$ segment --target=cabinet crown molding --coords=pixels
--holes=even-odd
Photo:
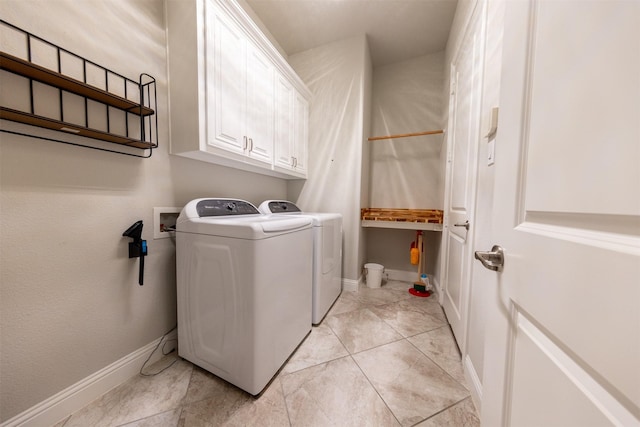
[[[285,75],[299,92],[308,100],[311,98],[311,92],[282,55],[281,54],[253,20],[236,0],[196,0],[199,1],[210,2],[214,3],[228,14],[245,32],[255,44],[274,64],[279,72]]]

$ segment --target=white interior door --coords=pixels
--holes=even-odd
[[[500,125],[496,141],[496,171],[493,230],[495,242],[506,250],[503,270],[497,273],[494,305],[490,310],[486,336],[482,420],[487,426],[639,426],[640,418],[640,2],[634,1],[531,1],[506,3],[500,110]]]
[[[450,95],[447,166],[448,175],[445,205],[446,224],[444,230],[445,246],[445,271],[442,287],[442,304],[458,344],[464,353],[472,253],[472,242],[477,169],[477,157],[479,138],[483,59],[483,43],[480,4],[477,4],[460,46],[451,64],[451,88]]]

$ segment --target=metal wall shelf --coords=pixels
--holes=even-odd
[[[0,51],[0,69],[26,78],[29,82],[29,112],[0,105],[0,119],[63,132],[69,134],[148,151],[144,155],[82,143],[81,138],[71,140],[48,137],[0,128],[0,131],[104,151],[138,157],[150,158],[153,148],[158,147],[157,117],[155,115],[157,104],[155,80],[152,76],[142,73],[138,82],[125,77],[23,30],[1,19],[1,24],[25,39],[25,59],[8,52]],[[59,117],[51,117],[36,113],[34,94],[34,81],[58,89]],[[74,94],[84,99],[84,124],[65,119],[65,93]],[[55,58],[57,71],[32,61],[32,46],[36,42],[39,47],[46,46]],[[62,74],[63,58],[78,62],[82,71],[82,80]],[[98,110],[103,112],[102,120],[90,120],[91,114],[101,114],[89,109],[89,101],[94,101],[107,107]],[[104,89],[88,83],[89,67],[93,73],[104,77]],[[114,113],[113,108],[119,111],[120,127],[125,130],[118,133],[111,130]],[[90,121],[106,123],[104,130],[89,126]],[[118,91],[108,87],[114,80],[118,82]]]

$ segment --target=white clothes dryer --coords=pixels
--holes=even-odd
[[[184,358],[253,395],[261,392],[311,330],[312,252],[312,220],[305,217],[262,216],[255,206],[246,201],[230,199],[195,199],[185,206],[176,223],[177,304],[178,324],[178,354]]]
[[[260,204],[259,209],[261,213],[283,216],[310,217],[313,221],[313,254],[313,285],[312,308],[312,322],[315,326],[320,323],[339,296],[342,290],[342,215],[338,213],[316,213],[302,212],[293,202],[281,200],[266,200]]]

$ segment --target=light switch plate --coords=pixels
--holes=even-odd
[[[495,138],[493,138],[488,142],[487,149],[487,165],[490,166],[494,164],[495,162]]]

